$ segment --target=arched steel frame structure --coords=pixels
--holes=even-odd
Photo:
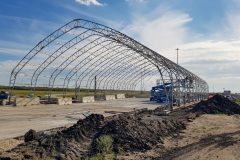
[[[111,28],[91,21],[80,19],[75,19],[66,24],[55,31],[38,43],[14,68],[11,73],[9,86],[13,89],[17,85],[28,85],[34,93],[36,86],[40,86],[39,79],[44,77],[43,84],[49,88],[49,93],[51,94],[52,89],[57,86],[58,81],[62,81],[60,86],[63,88],[63,94],[66,94],[68,88],[75,87],[76,93],[80,92],[80,88],[84,88],[91,89],[95,87],[94,81],[97,76],[97,89],[110,90],[135,90],[137,86],[142,85],[143,80],[148,80],[152,77],[160,79],[162,84],[170,83],[174,84],[174,93],[168,93],[183,97],[187,102],[194,99],[199,100],[205,98],[208,91],[208,87],[207,83],[196,75],[145,46],[124,34]],[[17,83],[17,81],[22,79],[21,76],[26,79],[27,83]]]

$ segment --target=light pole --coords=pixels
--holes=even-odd
[[[178,63],[178,51],[181,49],[177,48],[176,51],[177,49],[177,65]]]

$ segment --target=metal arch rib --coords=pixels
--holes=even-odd
[[[109,67],[115,64],[119,61],[120,61],[125,58],[130,56],[128,53],[126,56],[123,54],[127,53],[127,52],[132,50],[129,49],[125,49],[120,52],[116,52],[117,54],[106,61],[100,65],[100,67],[95,71],[96,72],[90,73],[94,70],[93,69],[91,70],[81,78],[81,79],[79,82],[80,77],[80,75],[78,79],[79,83],[78,87],[79,89],[83,80],[87,75],[91,73],[91,74],[89,77],[98,76],[103,72],[106,67],[106,70],[108,66],[109,68],[107,69],[111,68]],[[122,57],[118,59],[115,58],[118,58],[120,55],[121,57],[121,54],[124,55],[123,57]],[[106,64],[108,63],[111,62],[110,65],[107,66]],[[100,70],[101,68],[101,72],[100,73],[96,73]],[[93,78],[90,83],[91,86],[93,80]],[[114,61],[112,60],[117,59]]]
[[[118,81],[119,80],[125,77],[128,77],[125,79],[130,79],[132,77],[130,76],[126,76],[132,72],[127,72],[127,73],[123,75],[115,82],[114,87],[115,85]],[[165,71],[167,69],[167,67],[166,69],[163,65],[161,68],[165,68]],[[138,71],[140,72],[142,70],[141,67]],[[157,69],[156,66],[155,68]],[[119,88],[118,86],[117,88]],[[148,62],[148,61],[147,60],[147,62]],[[154,66],[154,65],[153,64],[153,66]],[[133,77],[133,74],[132,75]]]
[[[104,76],[105,77],[101,79],[99,83],[99,87],[101,83],[104,79],[105,81],[103,85],[103,89],[104,89],[106,80],[113,74],[117,74],[116,73],[119,69],[121,72],[121,68],[122,70],[126,69],[122,67],[127,67],[125,66],[129,65],[129,63],[133,62],[133,64],[137,64],[135,63],[139,61],[137,60],[138,61],[133,61],[135,60],[139,57],[135,57],[138,55],[130,54],[129,54],[128,58],[130,59],[125,58],[119,61],[115,62],[113,66],[108,68],[108,69],[104,71],[106,72],[103,72],[102,76],[104,75]],[[125,63],[124,60],[127,60]],[[106,74],[105,76],[104,74]]]
[[[182,75],[182,77],[190,77],[199,83],[202,83],[205,88],[208,88],[207,83],[203,80],[194,74],[185,69],[164,57],[160,55],[152,50],[136,41],[122,33],[119,32],[113,29],[100,24],[85,20],[81,19],[75,19],[57,30],[40,42],[23,58],[13,70],[11,73],[9,85],[12,87],[15,85],[16,79],[18,74],[32,58],[36,55],[45,47],[61,36],[73,29],[78,27],[88,29],[100,34],[104,37],[107,38],[111,39],[116,42],[124,45],[135,51],[145,58],[147,58],[157,67],[163,65],[170,70],[168,71],[173,75],[170,77],[176,76],[174,77],[179,77],[179,75]]]
[[[99,37],[87,44],[83,47],[81,48],[73,54],[67,58],[64,62],[59,65],[59,67],[55,70],[54,71],[51,76],[49,80],[49,85],[51,89],[52,87],[53,89],[55,80],[60,73],[65,70],[67,66],[68,66],[75,61],[82,55],[80,54],[88,51],[97,46],[103,42],[107,40],[103,40],[101,41],[102,37],[103,38],[105,39],[106,38],[102,36],[100,37]],[[96,42],[97,44],[93,43]],[[99,39],[99,43],[98,41]],[[60,68],[62,69],[59,69]]]
[[[117,52],[116,56],[113,57],[101,65],[96,71],[91,74],[91,76],[89,76],[89,78],[93,76],[94,75],[98,77],[102,77],[104,73],[108,72],[107,71],[112,69],[117,64],[121,61],[127,58],[131,57],[131,54],[126,54],[130,51],[132,51],[131,49],[127,48],[122,51],[124,52]],[[89,87],[90,87],[93,82],[94,79],[88,79],[88,83],[90,80]],[[111,62],[108,66],[106,64],[108,63]],[[100,87],[98,84],[98,89],[100,89]],[[119,57],[121,58],[117,59],[115,58],[118,58]],[[100,70],[101,67],[101,72]],[[123,56],[121,57],[119,56]],[[88,87],[88,84],[87,85]],[[80,85],[79,86],[80,88]]]
[[[141,78],[142,72],[142,68],[141,67],[139,68],[134,72],[130,75],[132,76],[126,76],[124,84],[127,84],[134,80],[134,79],[140,75],[140,79]],[[146,70],[149,70],[146,72],[152,72],[153,66],[142,66],[145,67]],[[115,88],[123,88],[123,83],[118,83],[117,87]],[[141,65],[141,66],[145,64],[144,63],[142,64]]]
[[[154,75],[158,74],[158,70],[154,70],[156,71],[145,72],[147,73],[141,76],[143,76],[142,80],[140,79],[136,79],[132,82],[130,83],[126,86],[127,90],[134,90],[138,83],[139,83],[146,78],[149,77],[149,79]]]
[[[139,79],[137,79],[130,84],[129,85],[127,88],[127,90],[135,90],[136,87],[139,82],[140,84],[141,80]],[[144,76],[145,78],[143,78],[143,81],[146,77],[149,77],[149,79],[154,75],[158,73],[157,69],[156,71],[153,71],[145,74]]]
[[[107,89],[106,85],[110,86],[109,80],[111,80],[111,76],[115,77],[120,74],[124,73],[126,71],[131,69],[135,69],[136,66],[134,65],[138,65],[139,62],[142,62],[138,60],[137,57],[131,57],[129,60],[128,58],[126,62],[122,62],[117,65],[115,65],[115,69],[114,67],[112,71],[111,69],[107,70],[110,71],[105,75],[104,76],[99,83],[99,86],[103,81],[102,87],[103,89]]]
[[[58,29],[45,38],[41,41],[26,55],[23,58],[13,69],[11,73],[9,85],[10,87],[14,87],[16,80],[16,78],[18,74],[23,68],[23,67],[27,65],[29,61],[39,53],[43,48],[52,43],[52,42],[66,33],[70,31],[76,27],[75,20],[73,20]],[[73,23],[73,26],[70,25]]]
[[[107,87],[111,88],[111,84],[112,84],[111,81],[113,79],[120,80],[122,79],[122,77],[129,75],[128,77],[131,77],[134,73],[135,75],[135,70],[138,70],[141,66],[145,64],[147,66],[149,65],[145,63],[147,62],[142,62],[142,59],[138,60],[137,58],[136,61],[130,64],[128,64],[125,66],[120,66],[117,71],[120,71],[118,72],[114,75],[108,74],[104,82],[103,87],[105,89],[107,89]],[[150,66],[151,67],[153,67],[152,63]],[[122,69],[121,71],[121,67],[125,67]],[[126,70],[124,69],[127,68]],[[110,85],[106,85],[109,84],[110,84]],[[112,75],[112,78],[111,77]]]
[[[37,80],[40,74],[52,63],[63,54],[71,48],[82,41],[92,36],[98,35],[96,34],[92,34],[88,35],[87,32],[91,31],[89,30],[88,30],[78,35],[67,42],[61,46],[55,51],[42,63],[41,64],[34,72],[32,78],[31,82],[31,86],[35,88],[36,86]]]
[[[69,82],[72,77],[77,74],[77,72],[83,68],[86,64],[92,60],[92,59],[88,61],[81,65],[80,65],[83,61],[78,62],[78,64],[74,67],[73,68],[68,74],[64,80],[65,92],[68,87]],[[116,47],[117,47],[117,49],[121,48],[120,46],[122,45],[114,45],[109,48],[108,49],[106,44],[105,46],[102,47],[106,49],[105,51],[101,51],[100,54],[96,54],[98,55],[94,57],[95,61],[94,63],[99,61],[98,60],[106,56],[107,55],[108,55],[112,52],[107,52]],[[87,69],[83,71],[82,72],[79,76],[80,78],[84,73],[86,70],[87,72],[88,67]],[[101,56],[101,57],[97,59],[98,58],[95,58],[99,56]],[[76,80],[77,82],[79,78],[77,78]],[[103,56],[103,53],[107,53],[105,54]],[[111,44],[112,44],[111,40],[110,43]],[[100,51],[98,50],[94,52]],[[76,70],[75,71],[75,72],[72,71]],[[66,82],[66,86],[65,84]]]

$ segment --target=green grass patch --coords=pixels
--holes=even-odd
[[[236,99],[235,102],[236,103],[240,105],[240,99]]]
[[[77,96],[83,97],[84,96],[103,96],[109,94],[107,95],[124,94],[128,98],[134,97],[141,98],[148,98],[150,94],[148,91],[137,91],[119,90],[96,90],[96,92],[92,89],[80,89],[80,91]],[[22,87],[17,86],[12,90],[10,90],[10,88],[6,86],[0,86],[0,91],[11,91],[11,94],[14,96],[20,96],[24,97],[27,96],[32,93],[30,88],[28,87],[20,86]],[[75,89],[67,89],[65,95],[63,93],[63,88],[53,88],[51,92],[51,95],[54,96],[60,96],[60,97],[64,95],[65,97],[74,97],[76,96]],[[41,96],[39,97],[47,96],[49,93],[49,89],[44,87],[37,87],[33,93],[34,96]]]
[[[96,141],[96,148],[98,152],[98,153],[89,158],[89,160],[114,160],[116,159],[116,155],[113,151],[113,140],[111,136],[107,135],[102,135],[104,136],[100,136]]]

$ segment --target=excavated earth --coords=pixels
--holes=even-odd
[[[159,111],[149,111],[148,109],[125,114],[105,118],[101,115],[93,114],[82,120],[80,120],[74,125],[69,128],[49,133],[40,132],[38,133],[33,130],[29,130],[25,135],[25,143],[19,145],[15,148],[3,154],[0,159],[28,159],[39,158],[44,159],[48,158],[61,159],[76,159],[85,158],[95,153],[95,143],[97,138],[102,135],[110,135],[113,139],[113,145],[114,151],[118,153],[119,150],[130,151],[140,151],[149,150],[157,144],[163,142],[164,137],[175,134],[184,129],[188,120],[194,118],[193,114],[188,114],[184,111],[179,112],[174,112],[167,116],[163,116],[155,115],[155,112],[159,113]]]
[[[154,110],[149,110],[145,109],[129,113],[125,113],[106,118],[98,114],[93,114],[82,120],[80,120],[74,125],[68,128],[55,130],[50,132],[37,132],[33,130],[29,130],[24,137],[25,142],[10,150],[0,155],[0,160],[23,159],[46,159],[50,158],[55,159],[65,159],[69,160],[86,158],[96,153],[96,139],[102,135],[110,135],[113,139],[113,146],[114,152],[118,153],[122,151],[126,153],[137,152],[144,152],[152,149],[161,144],[164,149],[163,143],[165,138],[170,137],[176,137],[181,131],[185,129],[188,123],[193,121],[197,117],[204,113],[211,113],[240,114],[240,107],[236,104],[221,96],[217,95],[211,99],[206,101],[203,101],[191,108],[176,109],[169,114],[166,114],[162,108],[158,108]]]
[[[240,106],[236,103],[231,101],[227,98],[223,97],[225,96],[219,95],[218,94],[216,95],[210,99],[206,101],[202,101],[195,106],[193,107],[192,112],[204,113],[209,114],[226,114],[231,115],[236,114],[240,114]]]

